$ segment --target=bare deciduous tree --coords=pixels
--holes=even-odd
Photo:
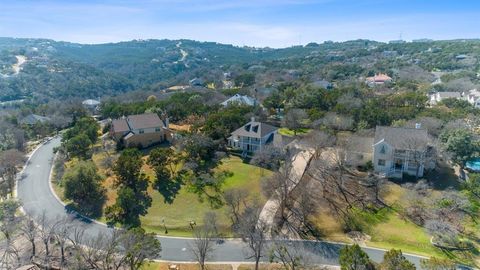
[[[206,260],[210,257],[214,249],[215,241],[214,236],[215,238],[215,232],[213,227],[205,224],[205,225],[198,227],[194,227],[194,238],[190,246],[190,249],[194,257],[200,266],[201,270],[205,270],[205,264]]]
[[[237,232],[241,237],[246,244],[248,249],[247,254],[247,259],[254,259],[255,263],[255,270],[258,270],[260,259],[264,257],[266,241],[268,236],[269,228],[268,224],[260,218],[261,208],[256,202],[252,205],[247,207],[244,211],[240,219],[240,223]]]
[[[235,231],[236,226],[238,226],[240,218],[241,211],[247,207],[248,198],[249,194],[248,190],[241,188],[231,188],[224,191],[224,200],[228,208],[230,219],[231,217],[232,225]]]
[[[443,124],[442,120],[432,117],[420,117],[413,120],[407,122],[407,127],[413,128],[417,125],[415,124],[420,124],[422,128],[426,129],[430,135],[434,137],[438,137],[441,132],[441,131]]]
[[[318,203],[315,199],[311,190],[313,187],[309,181],[302,180],[291,193],[286,205],[286,211],[285,218],[281,223],[282,227],[277,229],[277,234],[283,234],[287,237],[300,237],[317,236],[317,232],[314,225],[311,221],[311,217],[316,213]]]
[[[61,266],[63,267],[65,263],[66,258],[65,255],[65,250],[68,239],[68,235],[72,226],[72,219],[68,217],[63,217],[65,218],[60,219],[54,227],[54,236],[58,244],[59,250],[60,248],[61,260]]]
[[[324,202],[328,205],[333,214],[337,215],[344,223],[347,230],[356,229],[360,229],[356,227],[352,227],[351,219],[354,209],[367,209],[373,206],[384,207],[383,203],[376,200],[379,189],[378,184],[372,185],[369,181],[368,176],[361,175],[345,166],[343,160],[333,151],[326,151],[321,155],[314,159],[310,164],[305,174],[310,177],[312,181],[316,182],[316,189],[311,189],[319,201]]]
[[[285,160],[287,154],[281,148],[271,145],[267,145],[255,153],[250,163],[263,168],[272,170],[277,171]]]
[[[293,168],[292,167],[292,161],[287,161],[284,165],[281,170],[270,177],[265,179],[262,183],[262,190],[266,197],[271,198],[275,198],[278,203],[279,207],[278,211],[280,220],[282,222],[286,219],[286,215],[287,205],[289,198],[290,193],[293,187],[297,184],[293,178],[291,173]]]
[[[23,163],[24,159],[24,154],[19,151],[15,149],[11,149],[5,151],[0,154],[0,176],[6,183],[8,187],[8,191],[12,197],[16,181],[17,173],[18,172],[17,167]]]
[[[415,178],[418,179],[420,175],[420,171],[423,166],[424,169],[429,167],[428,165],[435,160],[435,153],[434,148],[428,144],[432,141],[427,137],[420,137],[413,136],[406,138],[402,146],[406,150],[403,154],[408,164],[403,165],[415,169]]]
[[[283,120],[284,122],[284,126],[285,126],[290,129],[293,130],[295,137],[297,134],[298,130],[302,128],[304,125],[303,126],[303,122],[307,117],[307,115],[304,110],[292,108],[287,111]]]
[[[321,123],[331,129],[338,130],[352,130],[354,125],[354,121],[352,117],[344,115],[340,115],[334,112],[329,112],[321,119]]]
[[[36,255],[36,241],[39,234],[39,231],[35,223],[32,219],[28,218],[24,218],[21,223],[20,226],[20,230],[23,234],[23,235],[30,244],[31,246],[31,254],[30,258],[33,259]]]
[[[44,248],[44,266],[48,266],[50,262],[51,251],[50,247],[50,243],[53,239],[54,236],[56,223],[52,220],[47,217],[45,212],[43,212],[40,216],[38,220],[39,224],[39,235],[40,239],[43,244]]]
[[[270,258],[270,262],[278,262],[282,264],[286,270],[294,270],[301,269],[303,270],[312,268],[311,260],[308,255],[308,253],[303,247],[301,242],[289,242],[284,239],[275,239],[270,246],[270,253],[269,251]]]

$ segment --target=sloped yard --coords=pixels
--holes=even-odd
[[[420,227],[408,220],[401,218],[400,214],[394,210],[384,209],[375,215],[371,214],[366,214],[363,216],[367,221],[371,227],[368,233],[371,238],[364,243],[369,246],[387,249],[394,248],[407,252],[428,256],[434,255],[444,257],[444,255],[430,244],[430,236]],[[322,211],[315,219],[317,226],[324,235],[325,239],[333,241],[352,242],[342,230],[342,226],[336,218],[326,211]],[[384,200],[391,205],[401,205],[403,198],[404,188],[391,182],[388,187],[388,191],[385,195]]]
[[[217,214],[218,224],[218,228],[221,233],[227,236],[231,235],[230,228],[230,223],[225,206],[218,209],[212,209],[207,202],[200,202],[196,194],[188,192],[187,188],[183,186],[171,204],[165,202],[163,196],[156,190],[150,187],[148,192],[152,197],[152,204],[147,215],[141,218],[143,229],[165,235],[165,226],[168,231],[167,235],[176,236],[191,236],[191,231],[190,222],[194,220],[197,226],[202,225],[202,220],[206,212],[212,211]],[[231,156],[223,159],[217,169],[231,172],[233,175],[227,178],[224,185],[224,189],[236,187],[242,187],[250,191],[252,197],[256,197],[263,201],[266,199],[261,195],[260,184],[262,178],[271,174],[271,172],[243,162],[240,158]],[[117,195],[112,185],[114,180],[113,176],[108,176],[105,181],[104,184],[108,191],[107,194],[108,199],[107,205],[113,204]],[[106,155],[102,152],[94,155],[93,159],[99,168],[101,173],[105,175],[108,173],[103,169],[102,162]],[[144,165],[143,169],[152,182],[154,178],[154,173],[149,166]],[[106,221],[102,216],[101,220]]]

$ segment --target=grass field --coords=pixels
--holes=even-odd
[[[167,235],[184,236],[191,236],[190,221],[195,221],[197,225],[201,225],[203,217],[207,211],[213,211],[217,214],[218,222],[218,229],[225,235],[230,235],[230,223],[227,216],[225,207],[218,209],[212,210],[207,202],[199,202],[197,195],[188,192],[186,188],[182,188],[172,204],[165,203],[161,194],[153,190],[149,191],[153,198],[153,202],[148,214],[142,218],[142,225],[146,230],[155,232],[159,234],[165,234],[165,229],[162,220],[164,220],[169,233]],[[222,160],[222,164],[217,168],[220,170],[226,170],[232,172],[232,176],[226,179],[224,187],[226,189],[234,187],[242,187],[248,189],[253,196],[257,196],[261,200],[266,200],[261,196],[260,187],[260,183],[262,176],[266,176],[272,173],[251,165],[243,163],[241,159],[237,157],[231,157]]]
[[[434,255],[444,257],[444,254],[430,244],[430,237],[422,228],[407,220],[402,219],[398,213],[392,210],[386,210],[380,214],[367,216],[369,223],[372,227],[369,230],[371,239],[365,242],[369,246],[387,249],[395,248],[407,252],[428,256]],[[327,212],[320,212],[315,221],[317,225],[324,234],[325,238],[332,241],[351,242],[342,230],[341,224]],[[391,205],[401,203],[402,197],[405,191],[401,186],[391,183],[384,198],[387,203]]]
[[[157,191],[150,187],[149,192],[152,198],[152,205],[149,209],[147,215],[141,218],[143,228],[149,231],[165,235],[165,226],[168,231],[168,235],[175,236],[191,236],[191,232],[190,221],[195,221],[197,226],[202,224],[202,220],[205,213],[212,211],[217,214],[218,224],[219,231],[226,236],[230,236],[230,222],[227,215],[227,211],[225,207],[218,209],[212,209],[207,202],[200,202],[197,195],[189,192],[186,187],[182,187],[174,200],[171,204],[166,203],[162,195]],[[271,172],[243,162],[240,158],[231,156],[222,160],[216,170],[225,170],[231,172],[232,176],[228,177],[225,181],[224,190],[233,187],[242,187],[250,191],[252,198],[256,197],[262,201],[266,201],[261,194],[260,183],[262,178],[271,174]],[[107,189],[107,205],[114,204],[116,197],[116,192],[112,185],[114,180],[113,176],[109,176],[104,180],[104,185]],[[96,154],[92,158],[99,168],[102,168],[102,161],[105,157],[105,153],[101,152]],[[143,170],[152,182],[154,178],[154,172],[149,166],[144,165]],[[105,175],[109,173],[105,169],[100,169],[100,172]],[[104,216],[100,220],[105,222]]]
[[[290,136],[294,136],[294,134],[295,134],[293,130],[286,128],[281,128],[280,127],[279,132],[281,135]],[[297,135],[303,135],[308,133],[312,130],[307,128],[306,128],[302,128],[298,130],[297,131]]]

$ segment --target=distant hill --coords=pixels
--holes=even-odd
[[[477,67],[480,44],[479,40],[434,41],[394,44],[389,44],[366,40],[339,42],[311,43],[305,46],[297,46],[281,49],[241,47],[210,42],[200,42],[189,40],[138,40],[115,43],[88,45],[42,39],[28,39],[0,38],[0,101],[11,100],[26,97],[35,100],[43,100],[74,97],[89,98],[117,94],[140,89],[157,89],[179,84],[186,84],[193,78],[201,78],[206,82],[221,86],[224,72],[231,72],[234,76],[245,73],[254,73],[257,78],[257,84],[264,85],[291,79],[311,80],[316,79],[325,79],[340,82],[378,71],[390,71],[396,68],[414,64],[428,71],[435,69],[456,69],[469,68],[473,70]],[[16,56],[25,56],[27,61],[18,67]],[[467,55],[468,59],[459,61],[454,58],[459,54]],[[19,68],[17,75],[14,68]]]

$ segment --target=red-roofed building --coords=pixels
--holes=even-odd
[[[383,84],[392,82],[393,79],[389,76],[387,74],[379,73],[374,76],[366,78],[366,83],[370,86],[381,85]]]

